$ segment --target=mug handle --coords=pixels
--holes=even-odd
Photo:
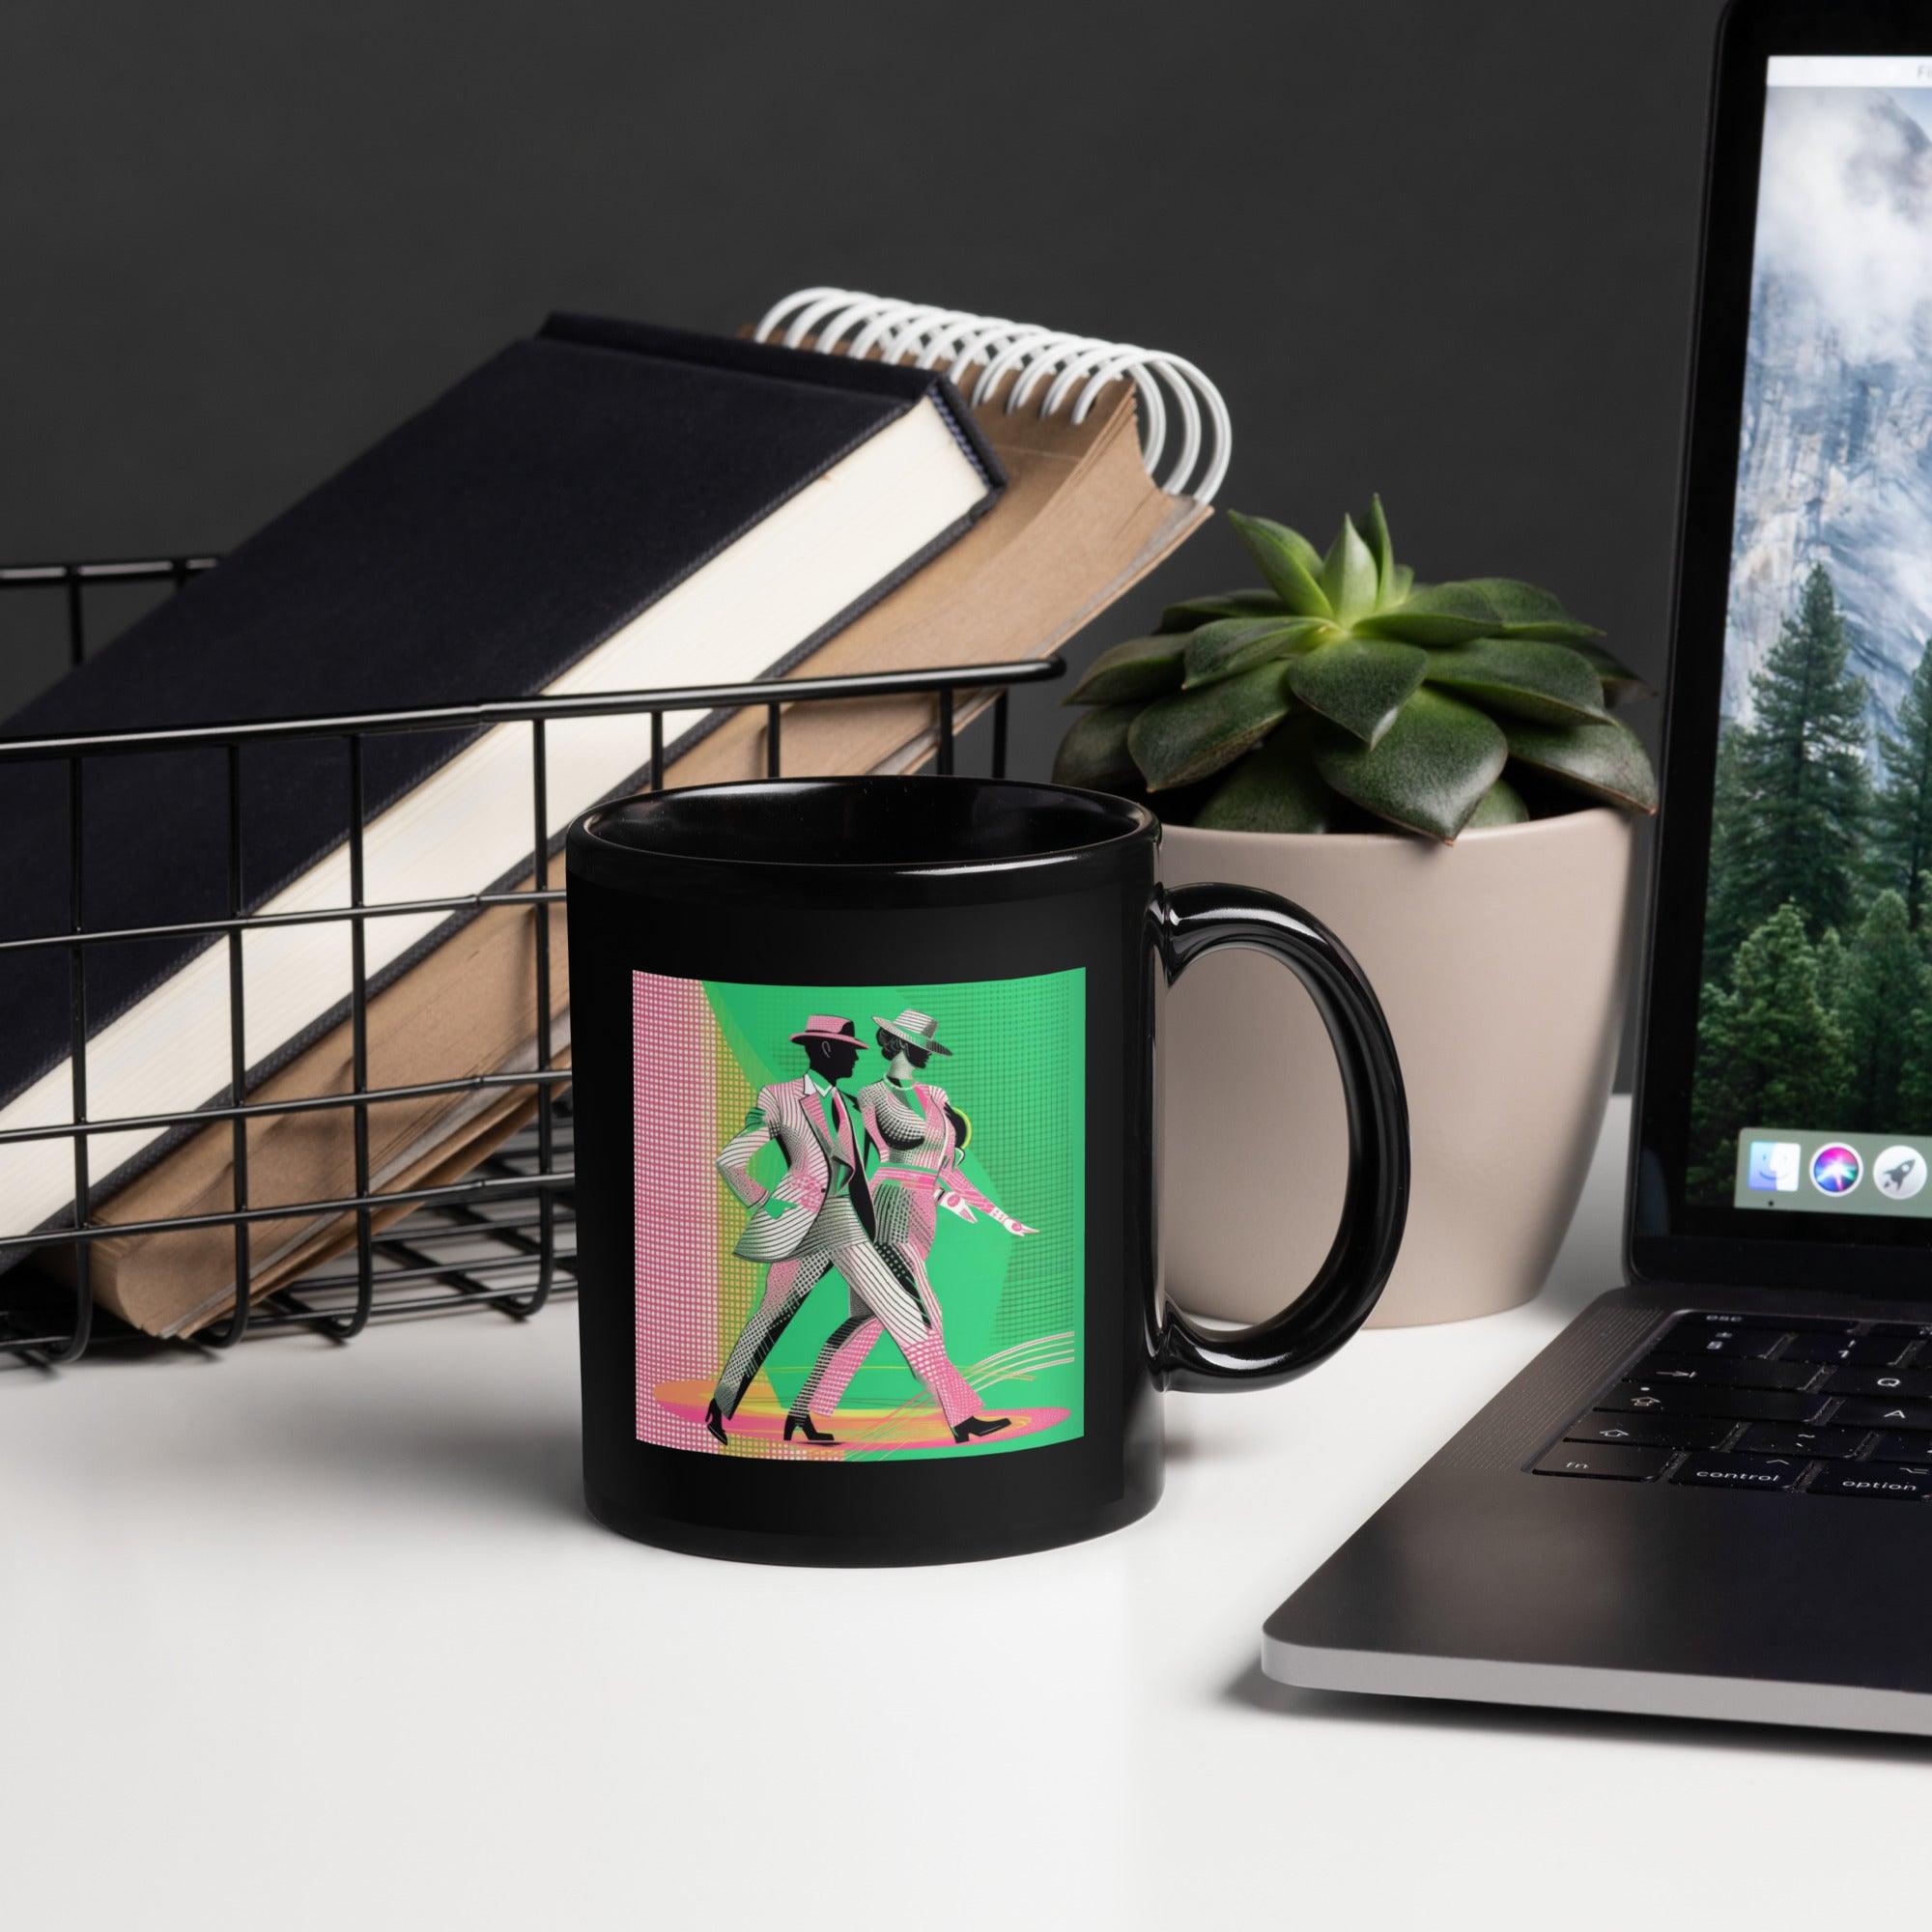
[[[1155,893],[1151,905],[1151,934],[1169,986],[1203,953],[1234,946],[1264,952],[1285,965],[1306,987],[1331,1037],[1342,1077],[1348,1117],[1349,1169],[1341,1218],[1333,1243],[1313,1281],[1277,1315],[1256,1325],[1229,1330],[1204,1329],[1168,1300],[1159,1314],[1155,1336],[1155,1374],[1162,1387],[1187,1391],[1270,1386],[1306,1372],[1345,1343],[1366,1320],[1386,1282],[1399,1249],[1407,1208],[1410,1154],[1406,1094],[1394,1043],[1377,999],[1345,947],[1313,916],[1273,894],[1224,884],[1198,884]]]

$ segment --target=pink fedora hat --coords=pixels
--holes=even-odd
[[[830,1015],[814,1014],[810,1017],[806,1029],[788,1037],[792,1041],[800,1043],[810,1039],[843,1040],[858,1045],[855,1023],[851,1019]]]

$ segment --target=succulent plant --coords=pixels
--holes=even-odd
[[[1118,643],[1096,660],[1065,701],[1086,708],[1061,743],[1054,777],[1066,783],[1143,794],[1170,820],[1221,829],[1301,833],[1394,827],[1450,841],[1468,827],[1500,825],[1603,799],[1644,812],[1656,810],[1656,779],[1642,744],[1609,707],[1648,689],[1549,593],[1513,580],[1487,578],[1421,586],[1395,558],[1379,497],[1360,526],[1347,516],[1325,555],[1294,530],[1266,519],[1228,514],[1266,586],[1191,599],[1167,609],[1158,634]]]

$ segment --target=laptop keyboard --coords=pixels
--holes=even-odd
[[[1692,1312],[1679,1316],[1533,1466],[1536,1474],[1912,1501],[1932,1496],[1932,1326]]]

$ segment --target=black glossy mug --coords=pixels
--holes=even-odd
[[[632,798],[578,819],[567,839],[585,1477],[588,1507],[608,1526],[652,1543],[716,1555],[820,1564],[945,1561],[1024,1551],[1106,1532],[1149,1511],[1163,1484],[1158,1392],[1268,1386],[1310,1369],[1356,1330],[1381,1292],[1401,1239],[1409,1178],[1406,1105],[1396,1054],[1376,999],[1344,949],[1306,914],[1267,893],[1207,884],[1165,894],[1156,881],[1158,820],[1131,802],[1065,788],[952,778],[867,778],[700,786]],[[1303,981],[1331,1032],[1344,1079],[1351,1155],[1341,1227],[1318,1277],[1269,1322],[1228,1332],[1202,1329],[1164,1297],[1155,1209],[1154,977],[1172,981],[1200,953],[1231,945],[1268,952]],[[1293,1213],[1292,1178],[1256,1213]]]

